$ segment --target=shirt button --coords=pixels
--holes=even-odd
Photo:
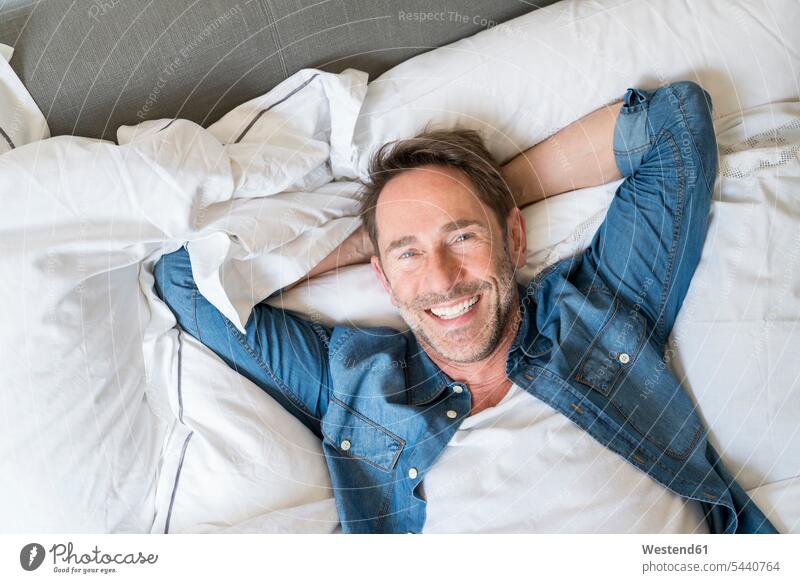
[[[463,392],[463,388],[462,385],[458,384],[457,384],[453,386],[453,392],[458,393],[460,393],[459,394]]]
[[[414,479],[417,477],[418,473],[416,468],[413,467],[409,469],[408,474],[409,478]]]
[[[630,356],[626,353],[622,353],[621,352],[618,358],[619,360],[622,364],[627,364],[630,360]]]
[[[347,449],[348,451],[351,445],[351,444],[349,440],[343,440],[340,445],[341,449],[346,451]]]
[[[446,413],[447,417],[452,418],[450,419],[457,417],[457,415],[456,411],[452,410],[448,410]]]

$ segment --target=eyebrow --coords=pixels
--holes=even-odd
[[[480,221],[473,219],[461,219],[447,223],[441,227],[440,231],[445,233],[459,230],[471,226],[477,226],[482,229],[486,230],[487,228],[485,224]],[[384,254],[388,255],[391,251],[411,244],[417,241],[417,237],[412,235],[407,235],[392,241],[384,250]]]

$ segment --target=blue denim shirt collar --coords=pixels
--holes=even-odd
[[[419,342],[413,332],[409,330],[407,334],[410,348],[408,362],[406,369],[406,378],[409,394],[409,402],[413,405],[423,405],[431,402],[438,396],[450,385],[454,382],[445,372],[436,365]]]
[[[520,324],[514,341],[509,350],[509,356],[506,362],[509,362],[513,354],[520,350],[527,354],[530,346],[535,339],[534,328],[530,323],[531,315],[529,311],[529,301],[525,287],[517,283],[518,296],[519,302],[519,312],[521,316]]]

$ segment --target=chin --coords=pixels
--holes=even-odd
[[[439,319],[428,310],[401,309],[401,315],[414,334],[445,360],[465,364],[478,362],[488,357],[496,347],[499,341],[499,327],[496,296],[483,290],[477,294],[478,300],[468,312],[461,316],[448,320]]]
[[[447,360],[464,364],[477,362],[487,357],[495,347],[490,345],[493,336],[491,327],[484,325],[478,328],[481,337],[476,336],[472,330],[461,331],[444,338],[425,328],[423,336],[427,343],[438,353]]]
[[[485,359],[492,351],[482,350],[479,351],[475,350],[468,352],[461,350],[453,352],[446,352],[437,349],[440,355],[448,361],[463,364],[471,364]]]

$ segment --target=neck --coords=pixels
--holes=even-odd
[[[520,319],[519,298],[515,296],[514,302],[508,319],[504,326],[500,340],[490,355],[480,361],[472,363],[456,363],[447,360],[422,342],[423,346],[433,362],[451,378],[464,383],[468,386],[472,395],[472,408],[470,414],[474,414],[486,408],[496,405],[506,394],[513,383],[506,376],[505,371],[507,356],[519,329]]]

